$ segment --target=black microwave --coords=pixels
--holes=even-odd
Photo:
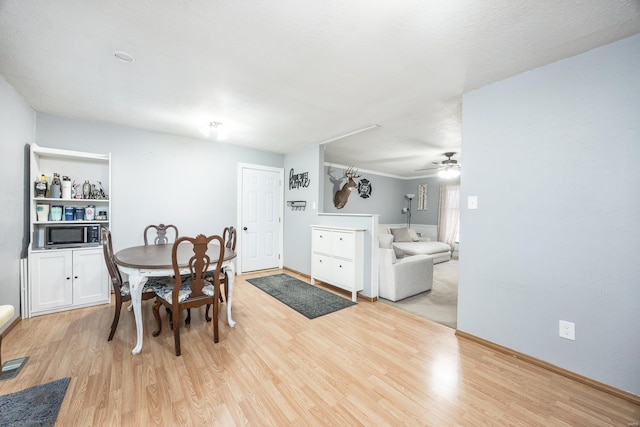
[[[100,245],[100,225],[95,224],[75,225],[47,225],[44,230],[45,248],[49,249],[92,246],[96,246]]]

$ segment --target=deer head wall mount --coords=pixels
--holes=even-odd
[[[344,172],[344,177],[347,178],[347,182],[343,185],[341,189],[335,193],[334,198],[334,206],[338,209],[342,209],[346,204],[350,195],[353,190],[358,188],[358,184],[353,178],[358,178],[362,175],[359,174],[357,169],[351,166]]]

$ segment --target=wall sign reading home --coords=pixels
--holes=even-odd
[[[308,172],[295,174],[293,167],[292,169],[291,167],[289,177],[289,189],[297,189],[303,187],[308,187],[310,183],[308,176]]]

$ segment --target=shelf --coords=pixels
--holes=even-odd
[[[59,221],[37,221],[32,224],[35,226],[44,225],[48,225],[55,224],[53,225],[61,224],[65,225],[66,224],[108,224],[110,220],[99,220],[69,221],[61,220]]]
[[[83,160],[94,160],[104,162],[110,162],[110,154],[102,154],[83,152],[51,148],[41,147],[34,143],[32,146],[32,153],[39,158],[56,158],[66,160],[72,159]]]
[[[92,203],[109,203],[110,199],[72,199],[50,198],[34,197],[34,202],[40,202],[63,203],[74,203],[78,202],[91,204]]]
[[[101,249],[101,244],[96,244],[98,245],[92,244],[94,245],[81,245],[73,247],[61,248],[47,248],[33,247],[31,250],[32,253],[44,253],[63,252],[67,252],[71,250],[75,251],[82,250],[90,250]]]

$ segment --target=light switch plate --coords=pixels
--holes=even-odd
[[[478,209],[478,197],[476,196],[468,196],[468,209]]]

